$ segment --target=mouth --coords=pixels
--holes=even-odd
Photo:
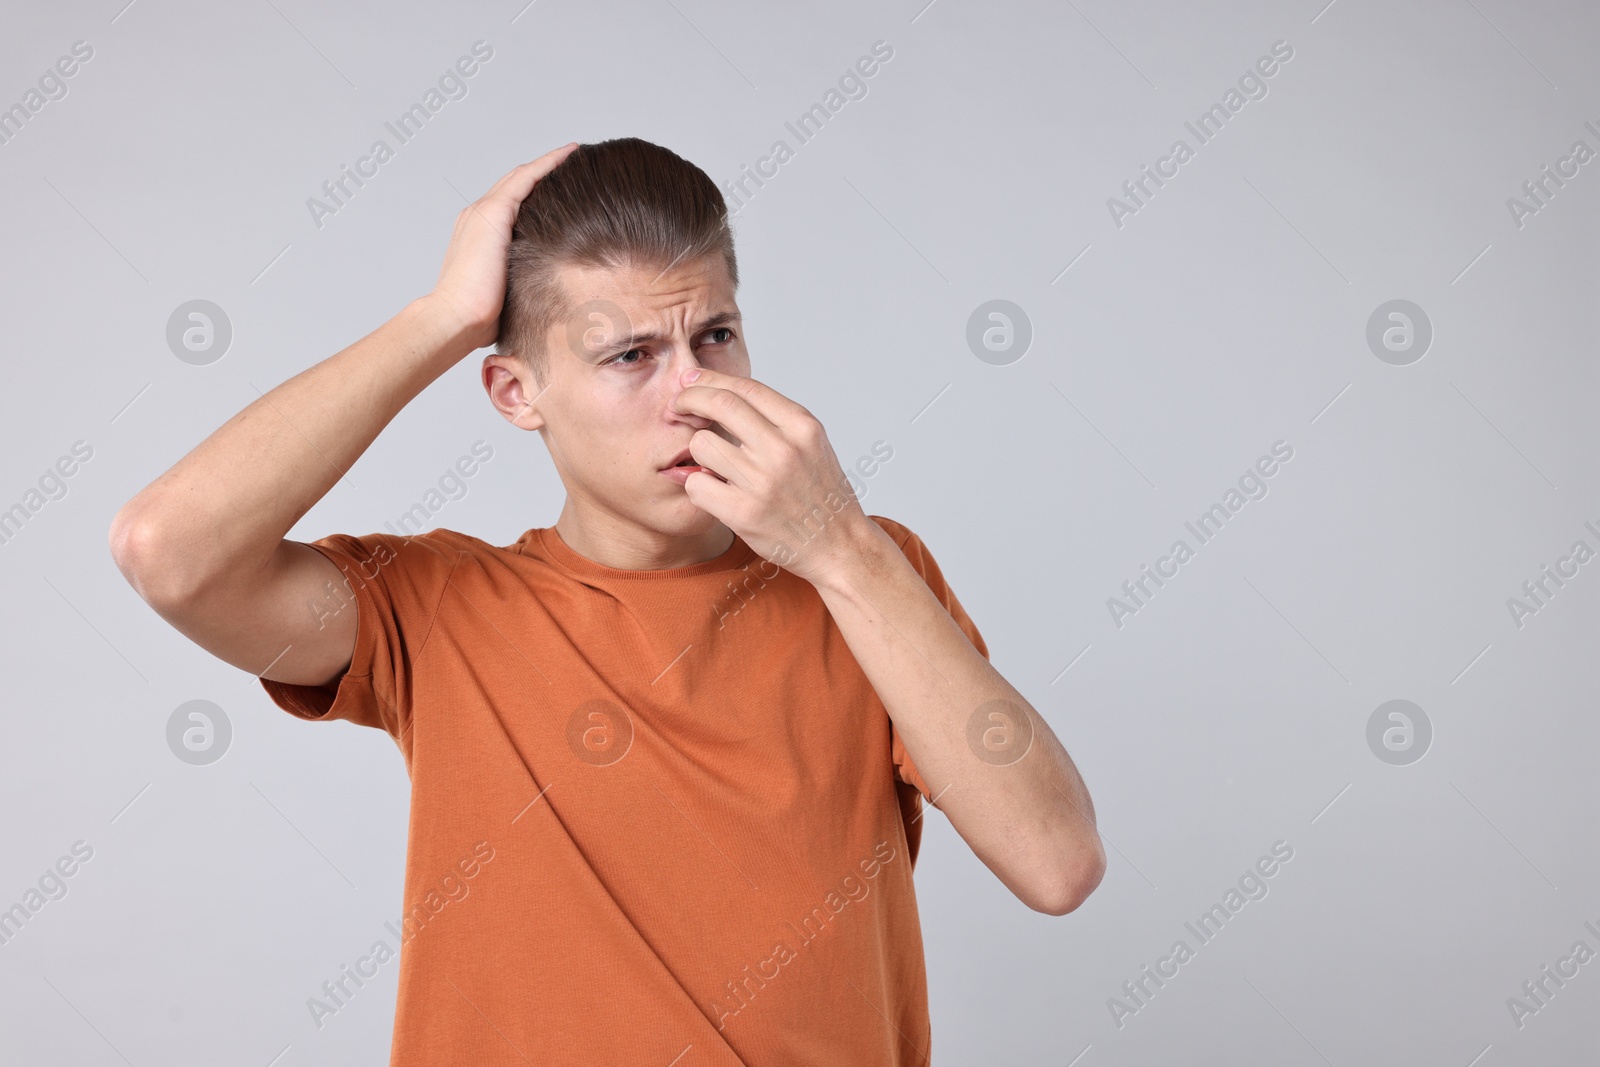
[[[706,473],[718,481],[726,483],[726,479],[707,467],[697,464],[686,448],[674,457],[673,464],[660,469],[660,473],[679,485],[684,485],[691,474],[698,472]]]

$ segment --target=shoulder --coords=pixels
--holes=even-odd
[[[406,536],[388,536],[388,540],[400,550],[419,555],[425,553],[454,569],[460,570],[470,565],[481,567],[507,563],[523,556],[529,534],[525,533],[512,543],[505,545],[494,544],[478,536],[461,531],[440,527],[422,533]]]
[[[490,545],[478,538],[452,530],[441,528],[414,534],[401,534],[386,530],[357,535],[344,533],[331,534],[307,543],[316,548],[333,551],[343,558],[337,561],[347,573],[353,568],[364,580],[403,571],[419,576],[434,573],[447,576],[464,559],[508,551]]]
[[[425,551],[452,558],[467,556],[486,558],[504,555],[517,555],[520,546],[526,541],[527,534],[522,535],[518,540],[508,545],[495,545],[473,534],[442,527],[411,535],[385,534],[376,536],[396,547]]]

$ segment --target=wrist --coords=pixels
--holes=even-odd
[[[426,339],[427,355],[447,365],[453,365],[478,348],[493,342],[492,338],[484,342],[481,329],[468,321],[453,302],[434,292],[415,299],[403,309],[399,317],[404,319]]]
[[[869,576],[882,573],[899,562],[909,565],[893,539],[871,518],[862,513],[853,521],[842,525],[840,531],[839,548],[831,565],[810,580],[823,593],[847,589]]]

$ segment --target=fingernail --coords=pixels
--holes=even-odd
[[[700,376],[701,372],[698,368],[687,371],[683,376],[683,382],[694,382]]]

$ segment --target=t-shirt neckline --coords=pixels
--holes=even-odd
[[[697,563],[676,567],[656,569],[627,569],[610,567],[581,555],[565,543],[555,526],[534,529],[531,533],[547,556],[568,570],[586,577],[625,580],[667,580],[738,569],[746,564],[754,555],[753,549],[736,534],[728,549],[714,558]]]

